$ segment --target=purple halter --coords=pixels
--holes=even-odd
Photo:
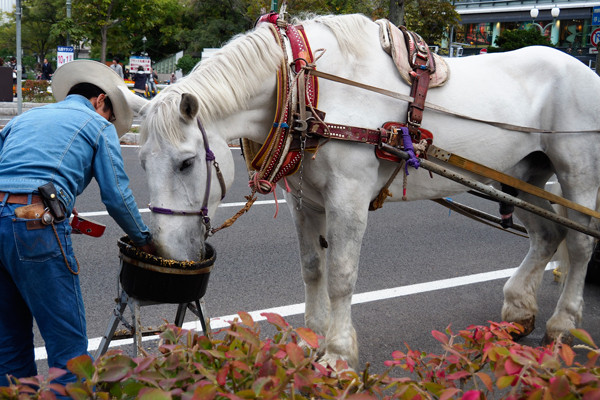
[[[207,207],[210,194],[211,181],[212,179],[211,165],[214,165],[221,188],[221,200],[223,199],[226,193],[226,188],[219,166],[213,153],[209,146],[207,135],[199,118],[197,118],[197,124],[202,134],[205,149],[206,157],[207,173],[206,188],[202,205],[200,210],[175,210],[167,208],[156,207],[149,204],[149,209],[154,213],[170,215],[193,216],[201,216],[201,219],[206,229],[205,238],[211,234],[211,225]]]

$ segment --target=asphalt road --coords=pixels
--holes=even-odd
[[[508,274],[505,270],[516,267],[527,252],[527,240],[467,219],[432,202],[390,203],[371,215],[362,249],[359,275],[352,314],[359,340],[361,368],[369,361],[372,372],[383,372],[384,364],[394,350],[405,350],[405,342],[413,349],[434,352],[442,351],[431,335],[432,330],[444,330],[449,324],[455,330],[500,319],[502,288]],[[210,239],[218,254],[204,301],[215,328],[241,310],[250,312],[276,308],[292,326],[303,326],[302,307],[304,298],[295,233],[287,206],[280,205],[278,218],[273,219],[275,208],[271,196],[264,196],[264,204],[257,204],[231,227]],[[117,240],[124,234],[104,211],[97,187],[94,182],[76,202],[78,211],[108,226],[104,236],[98,239],[74,234],[74,244],[82,270],[80,275],[87,315],[91,354],[105,331],[119,292],[118,281],[119,266]],[[544,334],[545,320],[552,314],[561,287],[553,280],[552,271],[547,271],[540,289],[538,326],[524,343],[536,346]],[[232,149],[236,163],[236,181],[216,216],[215,226],[231,216],[241,207],[231,203],[242,202],[248,192],[244,167],[239,149]],[[149,197],[144,173],[139,164],[136,147],[122,147],[126,167],[139,208],[146,209]],[[597,286],[586,286],[583,328],[600,344],[600,291]],[[156,326],[175,319],[176,304],[142,307],[143,326]],[[463,195],[454,199],[495,214],[497,205],[469,195]],[[46,371],[43,341],[36,332],[40,372]],[[188,312],[185,326],[197,326],[195,317]],[[263,335],[268,337],[274,331],[264,322]],[[156,347],[156,341],[144,342],[150,351]],[[145,210],[143,217],[148,221],[151,215]],[[130,352],[131,345],[122,348]]]

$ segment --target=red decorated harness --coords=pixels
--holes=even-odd
[[[265,141],[258,151],[254,152],[252,160],[249,165],[254,171],[250,183],[252,190],[265,194],[274,190],[275,183],[298,170],[305,150],[316,149],[325,140],[333,139],[365,143],[376,146],[376,153],[379,158],[399,162],[399,158],[378,148],[382,144],[388,144],[401,149],[412,148],[412,143],[405,147],[408,135],[402,133],[408,131],[411,141],[426,146],[432,143],[433,135],[420,127],[430,75],[435,71],[435,64],[427,46],[420,36],[403,29],[409,53],[409,61],[413,70],[411,74],[413,81],[411,92],[413,100],[409,102],[407,123],[389,122],[377,129],[371,129],[324,122],[325,113],[316,109],[318,98],[318,84],[314,62],[314,58],[303,27],[289,24],[276,13],[271,13],[261,17],[259,23],[268,23],[275,38],[284,51],[284,58],[277,74],[277,107],[273,125]],[[416,157],[424,157],[425,150],[416,151]],[[247,157],[249,148],[246,141],[244,150]],[[320,72],[319,76],[327,75]]]

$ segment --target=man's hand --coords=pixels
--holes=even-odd
[[[151,241],[148,242],[148,243],[143,246],[138,246],[138,250],[139,249],[146,253],[150,254],[155,255],[156,251],[156,247],[154,243]]]

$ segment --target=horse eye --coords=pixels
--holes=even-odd
[[[187,159],[182,162],[180,167],[179,170],[182,171],[189,168],[190,167],[194,164],[194,157],[192,157]]]

